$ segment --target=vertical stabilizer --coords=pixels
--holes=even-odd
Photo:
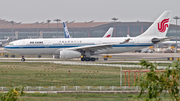
[[[108,31],[107,31],[103,37],[103,38],[107,38],[112,37],[113,31],[114,28],[112,27],[110,27]]]
[[[142,34],[138,36],[140,37],[151,36],[162,37],[166,37],[166,34],[168,30],[170,22],[172,18],[172,11],[164,11],[158,19]]]
[[[63,22],[64,32],[65,38],[71,38],[69,32],[65,23],[66,22]]]

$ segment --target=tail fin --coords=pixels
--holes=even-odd
[[[146,36],[152,36],[161,37],[165,37],[168,29],[169,27],[170,22],[172,18],[172,11],[164,11],[158,19],[142,34],[138,36],[140,37],[143,36],[143,37]]]
[[[110,27],[108,31],[107,31],[103,37],[103,38],[107,38],[112,37],[113,31],[114,28],[112,27]]]
[[[9,38],[9,36],[7,39],[8,42]]]
[[[63,23],[64,31],[65,38],[71,38],[66,25],[64,21]]]

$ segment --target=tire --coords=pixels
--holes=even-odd
[[[90,58],[86,58],[85,57],[86,61],[90,61],[92,59]]]
[[[21,60],[22,62],[26,60],[24,59],[23,57]]]
[[[91,61],[95,61],[95,58],[91,58]]]
[[[81,58],[81,61],[85,61],[85,58]]]

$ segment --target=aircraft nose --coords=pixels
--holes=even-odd
[[[4,48],[4,50],[7,50],[9,47],[9,45],[5,45]]]
[[[4,50],[8,49],[7,48],[7,44],[5,47],[4,45]]]

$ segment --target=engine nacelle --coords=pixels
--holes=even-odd
[[[63,50],[61,51],[60,52],[59,58],[60,57],[62,59],[67,59],[80,58],[81,57],[81,53],[76,51],[70,50]]]
[[[60,59],[59,55],[53,55],[53,59]]]

